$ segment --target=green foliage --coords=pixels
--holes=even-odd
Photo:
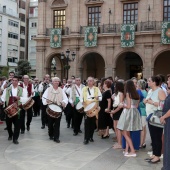
[[[29,74],[29,73],[31,69],[30,63],[26,60],[20,60],[18,63],[18,68],[17,66],[18,74],[19,75],[25,75]]]
[[[4,76],[8,77],[9,69],[9,67],[8,66],[4,66],[3,66],[1,71],[0,69],[0,76]]]

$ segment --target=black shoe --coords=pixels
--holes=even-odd
[[[21,129],[21,134],[24,134],[25,132],[26,131],[22,131]]]
[[[146,162],[150,162],[153,158],[146,158],[145,160]]]
[[[83,144],[84,142],[84,146],[85,145],[89,143],[89,141],[88,140],[84,140]]]
[[[45,128],[44,124],[41,128],[41,129],[45,129]]]
[[[79,129],[79,133],[82,133],[81,129],[80,131]]]
[[[60,140],[58,139],[54,139],[54,142],[59,143],[60,143]]]
[[[51,136],[48,138],[51,140],[55,139]]]
[[[3,129],[6,130],[7,130],[7,126],[6,128]]]
[[[70,128],[70,124],[67,124],[67,128]]]
[[[27,131],[30,131],[30,126],[27,126]]]
[[[14,144],[18,144],[20,143],[16,140],[14,140],[13,142]]]
[[[73,135],[73,136],[77,136],[79,134],[75,132]]]
[[[154,164],[158,163],[159,161],[160,163],[160,159],[159,159],[155,161],[150,160],[152,161],[149,161],[149,163]]]
[[[93,138],[90,138],[89,140],[90,142],[94,142]]]
[[[110,135],[104,136],[102,134],[101,138],[104,139],[106,139],[110,137]]]
[[[144,143],[141,147],[140,145],[141,150],[143,148],[146,148],[146,143]]]
[[[8,137],[9,142],[11,139],[12,141],[12,137]]]

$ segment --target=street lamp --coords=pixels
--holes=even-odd
[[[53,58],[52,62],[53,66],[53,72],[55,78],[56,75],[56,62],[54,58]]]
[[[75,52],[72,52],[71,57],[72,55],[72,58],[68,57],[70,56],[70,51],[68,48],[65,53],[65,55],[63,51],[61,54],[61,58],[62,60],[66,59],[66,65],[64,67],[67,71],[67,80],[68,78],[68,71],[70,68],[69,62],[71,62],[75,60],[76,54]]]

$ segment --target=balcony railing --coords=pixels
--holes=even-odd
[[[162,22],[163,21],[150,21],[148,22],[140,22],[136,24],[136,32],[151,31],[159,31],[161,30]],[[120,33],[121,31],[121,24],[104,24],[100,26],[98,26],[98,34],[105,33]],[[85,27],[87,26],[80,26],[80,34],[84,34],[85,31]]]
[[[62,35],[69,35],[69,29],[70,28],[66,27],[62,29]],[[46,28],[46,36],[50,36],[50,32],[52,28]]]

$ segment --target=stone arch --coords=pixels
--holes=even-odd
[[[65,74],[63,63],[60,57],[61,57],[61,54],[59,53],[54,53],[54,52],[50,54],[45,58],[45,65],[46,73],[52,76],[53,76],[53,72],[55,71],[56,72],[56,76],[60,77],[58,78],[62,78],[66,75]],[[57,69],[53,70],[52,65],[52,60],[54,59],[56,63],[56,68]]]
[[[55,6],[62,5],[66,4],[65,0],[54,0],[53,2],[52,0],[51,6]]]

